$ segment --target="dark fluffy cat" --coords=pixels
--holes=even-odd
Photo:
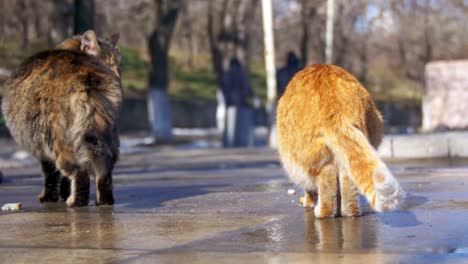
[[[112,188],[112,171],[115,163],[118,158],[119,144],[117,122],[119,109],[122,101],[120,76],[118,68],[120,58],[116,45],[119,36],[113,36],[110,41],[98,40],[94,32],[90,30],[81,35],[66,40],[54,49],[38,53],[24,61],[6,83],[2,109],[9,129],[15,140],[26,149],[40,162],[44,176],[44,190],[39,198],[41,202],[56,202],[60,196],[65,199],[68,206],[85,206],[89,203],[90,175],[94,175],[96,180],[96,205],[114,204]],[[67,183],[69,178],[72,186]]]

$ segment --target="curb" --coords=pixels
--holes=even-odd
[[[468,132],[448,132],[446,133],[423,134],[415,135],[389,135],[384,138],[378,150],[379,155],[383,158],[403,159],[420,158],[457,158],[468,157]]]

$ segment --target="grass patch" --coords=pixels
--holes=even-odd
[[[124,47],[121,47],[120,51],[122,56],[121,64],[122,70],[122,84],[124,89],[134,90],[139,91],[143,91],[147,89],[148,75],[149,66],[147,62],[142,58],[141,54],[138,50]]]
[[[187,70],[180,67],[173,67],[173,77],[169,94],[174,97],[182,99],[205,100],[210,101],[216,99],[216,92],[218,87],[215,75],[211,72],[205,69],[201,69]]]
[[[179,51],[170,55],[171,66],[169,95],[177,98],[199,100],[215,100],[218,87],[215,74],[212,72],[211,61],[209,54],[195,54],[193,60],[193,67],[189,67],[186,55],[183,51]],[[386,58],[375,58],[369,66],[368,88],[377,100],[406,100],[421,101],[423,92],[422,84],[408,79],[399,69],[389,70],[394,68]],[[126,47],[121,47],[122,63],[122,83],[124,91],[128,91],[143,95],[148,88],[149,72],[150,66],[144,50]],[[26,51],[22,49],[17,41],[7,40],[0,44],[0,68],[14,70],[24,59],[37,52],[48,48],[46,42],[31,42],[29,47]],[[250,78],[252,86],[257,96],[265,103],[267,94],[264,61],[260,58],[252,58],[250,66]],[[3,87],[0,79],[0,94],[2,94]]]
[[[172,73],[169,94],[175,98],[199,100],[210,100],[208,101],[216,100],[216,92],[218,88],[216,77],[209,67],[201,67],[190,70],[185,67],[177,66],[174,62],[172,69]],[[266,89],[265,70],[262,63],[252,63],[250,70],[250,78],[252,87],[256,95],[259,97],[265,102],[267,93]]]
[[[392,68],[386,58],[377,58],[371,63],[368,78],[369,83],[368,88],[373,96],[376,100],[399,101],[412,101],[416,102],[422,100],[423,90],[422,84],[416,81],[408,79],[401,70]]]
[[[250,68],[250,72],[251,84],[254,91],[257,96],[264,102],[266,102],[267,96],[266,72],[264,66],[263,61],[258,60],[251,63]]]
[[[0,67],[12,70],[17,67],[20,63],[28,57],[36,53],[47,49],[47,43],[41,42],[31,42],[27,51],[21,49],[20,45],[15,41],[6,41],[0,45]]]

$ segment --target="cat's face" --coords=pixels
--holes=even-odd
[[[119,66],[120,65],[121,57],[117,44],[119,37],[118,33],[114,35],[109,39],[98,39],[94,31],[92,30],[88,30],[82,35],[75,36],[71,38],[65,40],[54,48],[59,49],[65,49],[70,50],[81,51],[87,54],[98,57],[103,63],[107,64],[116,75],[120,78],[121,72]]]

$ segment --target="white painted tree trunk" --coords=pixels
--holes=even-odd
[[[218,89],[217,92],[217,101],[216,118],[217,128],[219,132],[223,133],[225,128],[226,116],[226,109],[225,100],[222,92],[221,89]]]
[[[172,141],[172,122],[170,106],[168,95],[165,91],[158,89],[151,89],[149,93],[148,100],[148,110],[150,126],[152,131],[152,135],[157,143],[166,143]]]

